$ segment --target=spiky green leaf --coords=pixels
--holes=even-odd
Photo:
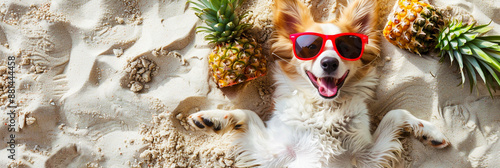
[[[227,30],[223,32],[222,32],[221,36],[226,37],[230,35],[231,35],[232,31]]]
[[[481,37],[477,37],[480,39],[492,42],[499,43],[500,43],[500,36],[483,36]]]
[[[229,21],[226,17],[225,15],[219,15],[218,19],[217,17],[219,23],[225,24],[224,25],[228,23]]]
[[[500,60],[500,52],[496,51],[489,50],[485,50],[486,53],[490,56],[498,60],[499,62]]]
[[[231,16],[232,13],[234,13],[234,9],[235,11],[233,4],[230,3],[226,5],[228,6],[226,7],[224,15],[227,16]]]
[[[228,6],[228,4],[221,4],[221,6],[218,11],[218,15],[220,16],[221,15],[225,15],[226,11],[226,9]]]
[[[452,52],[454,53],[448,52],[448,54],[453,54],[451,55],[450,55],[450,59],[453,59],[454,56],[455,58],[456,59],[459,66],[459,70],[461,75],[462,83],[466,82],[465,81],[465,77],[463,71],[464,66],[463,63],[463,58],[461,54],[461,53],[456,50],[454,51]]]
[[[496,84],[500,85],[500,79],[497,74],[498,73],[500,73],[500,71],[496,71],[495,73],[495,70],[494,70],[487,64],[483,62],[480,62],[486,70],[488,70],[493,78],[498,83]]]
[[[201,13],[202,14],[198,15],[199,18],[206,22],[217,22],[217,18],[214,16]]]
[[[454,31],[456,28],[461,26],[462,25],[462,21],[453,21],[450,28],[450,31]]]
[[[470,30],[472,30],[476,31],[476,30],[485,28],[491,24],[491,20],[488,24],[479,25],[475,26]]]
[[[449,41],[446,39],[443,40],[441,45],[436,45],[439,46],[440,50],[449,50]]]
[[[220,0],[208,0],[210,1],[204,0],[208,2],[213,6],[211,8],[216,10],[220,9],[221,5],[221,4]]]
[[[474,43],[477,47],[482,48],[486,48],[498,51],[500,51],[500,46],[496,43],[494,43],[487,41],[479,39],[476,39],[471,42]]]
[[[472,51],[468,45],[465,45],[461,47],[460,46],[459,51],[463,54],[468,55],[472,55],[473,54]]]
[[[493,29],[494,28],[490,27],[485,26],[485,27],[475,29],[474,31],[479,33],[482,34],[483,34]]]
[[[215,9],[208,8],[206,8],[202,10],[203,12],[214,17],[214,19],[217,15],[217,11],[213,10]]]
[[[472,28],[473,28],[473,26],[475,25],[471,24],[466,27],[460,29],[460,34],[463,34],[467,32]]]
[[[487,83],[486,80],[484,73],[478,62],[474,57],[473,57],[468,56],[464,57],[472,66],[477,72],[485,84]]]
[[[500,63],[496,60],[487,55],[487,54],[474,44],[470,43],[469,46],[472,50],[474,53],[474,57],[475,55],[478,59],[479,58],[489,64],[492,68],[497,70],[500,71]]]
[[[228,30],[233,30],[235,28],[235,24],[233,22],[229,22],[228,24],[227,22],[225,29]]]
[[[440,58],[441,56],[440,62],[443,62],[445,57],[444,56],[445,52],[441,51],[439,52]],[[450,58],[450,66],[453,65],[454,59],[455,61],[454,56],[451,55],[447,56]],[[457,50],[453,51],[456,52],[456,51]]]
[[[229,18],[230,21],[234,23],[237,23],[235,22],[236,14],[232,13]]]
[[[223,42],[227,41],[227,38],[226,37],[222,37],[218,39],[217,42]]]
[[[213,5],[213,4],[207,0],[199,0],[199,2],[201,2],[205,7],[204,8],[218,9],[214,6]]]
[[[466,34],[462,34],[463,38],[467,40],[467,41],[471,41],[475,39],[478,35],[477,33],[464,33]]]
[[[195,11],[195,15],[197,16],[202,13],[202,10],[198,8],[194,7],[191,7],[191,9]]]
[[[452,40],[451,39],[450,44],[453,50],[459,49],[458,48],[458,42],[455,38],[454,40]]]
[[[447,34],[448,34],[450,30],[449,27],[445,27],[441,32],[438,38],[441,40],[444,40],[445,39]]]
[[[472,93],[473,87],[474,86],[476,85],[476,81],[477,81],[476,77],[476,73],[472,66],[469,62],[465,61],[464,63],[466,68],[466,72],[467,72],[469,78],[470,86],[471,93]]]
[[[480,62],[491,75],[495,81],[496,81],[499,86],[500,84],[500,79],[497,74],[498,73],[500,73],[500,71],[496,71],[495,73],[495,70],[494,70],[487,64],[483,62]]]
[[[483,62],[480,62],[483,68],[484,67],[489,73],[490,74],[486,76],[488,82],[486,84],[488,90],[490,94],[490,96],[494,96],[493,95],[490,88],[494,88],[493,83],[496,81],[497,84],[500,85],[500,79],[497,75],[495,71],[487,64]]]
[[[457,37],[458,47],[463,47],[461,46],[465,45],[466,42],[467,44],[467,40],[464,38],[459,38],[464,36],[462,34],[458,39]]]
[[[220,32],[224,31],[224,29],[225,25],[221,23],[218,23],[214,25],[213,28],[215,30]]]
[[[197,29],[196,33],[202,32],[206,33],[210,33],[214,31],[212,28],[204,26],[198,26],[200,27],[196,27],[196,31]]]
[[[205,6],[197,2],[193,1],[188,1],[188,3],[190,3],[196,6],[197,7],[191,7],[197,9],[200,11],[204,8],[205,8]]]

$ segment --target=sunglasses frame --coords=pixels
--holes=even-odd
[[[318,33],[312,32],[304,32],[300,33],[290,34],[290,40],[292,41],[293,47],[293,52],[296,58],[300,60],[311,60],[317,58],[324,50],[325,45],[327,40],[331,40],[333,44],[334,49],[341,58],[346,60],[353,61],[359,60],[363,54],[364,50],[366,44],[368,44],[368,36],[363,34],[357,33],[342,33],[331,35],[326,35]],[[318,53],[314,56],[310,58],[302,58],[297,55],[295,47],[296,47],[296,40],[299,36],[303,36],[301,35],[314,35],[322,38],[323,39],[322,46]],[[351,35],[356,36],[360,38],[362,43],[361,53],[358,57],[353,59],[342,56],[339,52],[336,47],[335,40],[336,38],[341,36],[345,36],[346,35]]]

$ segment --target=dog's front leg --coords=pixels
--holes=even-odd
[[[207,111],[202,111],[192,114],[188,118],[188,123],[193,126],[197,129],[201,130],[212,131],[216,133],[223,133],[231,131],[245,132],[251,127],[255,127],[258,129],[264,129],[264,125],[262,121],[253,111],[247,110],[205,110]]]
[[[370,158],[372,159],[371,163],[376,163],[375,165],[382,166],[380,165],[392,167],[390,165],[382,165],[385,163],[390,163],[390,161],[396,159],[396,155],[399,155],[402,149],[401,143],[398,138],[401,138],[401,134],[404,132],[409,132],[423,142],[423,143],[438,149],[443,148],[449,145],[449,142],[443,134],[431,123],[427,121],[419,119],[414,116],[409,112],[405,110],[392,110],[386,114],[377,128],[373,135],[375,141],[374,145],[370,151]]]
[[[268,145],[275,145],[269,141],[269,134],[263,122],[258,115],[256,115],[253,111],[245,110],[208,110],[206,111],[202,111],[192,114],[188,118],[188,123],[197,129],[220,134],[228,132],[235,131],[236,138],[234,143],[236,156],[236,166],[241,167],[245,167],[262,166],[271,162],[273,158],[273,154]]]
[[[200,130],[222,134],[223,133],[234,131],[236,137],[234,143],[235,147],[236,161],[235,165],[238,167],[283,167],[296,159],[293,157],[288,157],[295,155],[292,145],[288,145],[283,142],[290,138],[285,136],[281,137],[279,135],[288,130],[281,130],[288,128],[280,123],[282,122],[271,124],[271,129],[265,126],[262,120],[253,111],[245,110],[232,110],[228,111],[222,110],[210,110],[208,111],[201,111],[190,115],[188,119],[189,124]],[[295,161],[294,164],[299,164],[303,161]],[[292,133],[283,133],[287,135]],[[289,167],[293,167],[291,164]]]
[[[387,113],[384,117],[376,131],[375,130],[374,136],[377,140],[381,136],[385,136],[384,132],[391,132],[392,129],[392,133],[399,137],[399,136],[402,131],[409,132],[425,144],[433,147],[438,149],[443,148],[449,145],[449,143],[443,133],[431,123],[427,121],[419,119],[414,116],[406,110],[393,110]]]

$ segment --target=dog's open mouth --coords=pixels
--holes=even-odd
[[[306,73],[313,84],[318,90],[319,93],[322,97],[327,98],[333,98],[337,96],[339,90],[342,86],[343,85],[345,80],[349,73],[349,71],[346,71],[346,72],[341,78],[337,79],[333,77],[325,77],[319,78],[315,76],[315,75],[308,71],[306,71]]]

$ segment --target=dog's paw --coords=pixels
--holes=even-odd
[[[435,126],[431,123],[427,121],[423,120],[421,120],[413,127],[414,129],[414,135],[423,143],[438,149],[444,148],[450,145],[449,141],[447,139],[441,131]]]
[[[215,131],[218,131],[222,129],[223,124],[227,123],[227,118],[221,117],[219,112],[213,111],[201,111],[196,113],[192,114],[188,117],[188,123],[195,128],[199,130],[207,130],[211,129]]]
[[[213,110],[208,111],[202,111],[192,114],[188,118],[188,123],[195,128],[199,130],[207,130],[207,131],[211,130],[217,133],[219,132],[223,132],[234,129],[237,130],[242,128],[243,124],[242,117],[235,113],[231,111]]]

